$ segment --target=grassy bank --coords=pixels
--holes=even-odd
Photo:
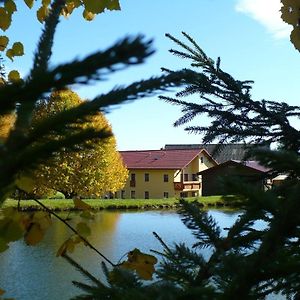
[[[154,209],[175,208],[179,207],[179,200],[174,198],[170,198],[166,199],[88,199],[82,200],[90,205],[93,209],[97,210],[108,209]],[[43,199],[39,201],[41,201],[44,205],[53,210],[58,211],[75,210],[74,205],[72,200],[68,199]],[[186,200],[191,202],[196,201],[203,207],[219,207],[226,206],[226,204],[221,198],[221,196],[208,196],[210,197],[188,198]],[[40,210],[41,206],[33,200],[20,200],[20,209],[25,211],[26,210]],[[3,207],[12,207],[17,208],[18,204],[17,200],[8,199],[4,203]]]

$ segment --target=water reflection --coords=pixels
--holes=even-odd
[[[7,291],[6,297],[11,297],[22,300],[53,299],[68,299],[79,292],[76,288],[71,285],[71,280],[83,281],[82,276],[63,259],[54,257],[59,246],[72,234],[60,221],[54,221],[44,240],[38,246],[28,247],[21,241],[13,243],[9,250],[0,255],[0,287]],[[156,231],[169,246],[174,242],[184,242],[189,245],[195,241],[191,233],[182,223],[179,217],[175,212],[167,211],[127,212],[111,212],[107,211],[97,213],[95,220],[91,221],[92,235],[89,239],[91,243],[112,261],[116,262],[125,254],[136,247],[148,253],[149,249],[162,250],[160,243],[153,237],[152,232]],[[101,277],[101,260],[97,254],[81,244],[75,251],[72,257],[79,262],[93,274],[97,277]],[[221,228],[230,226],[237,217],[238,212],[209,211],[219,222]],[[74,214],[72,222],[78,222],[79,217]]]

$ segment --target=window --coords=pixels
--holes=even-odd
[[[188,195],[187,192],[181,192],[180,195],[181,198],[185,198],[189,196]]]
[[[188,181],[188,174],[184,174],[184,181]]]
[[[116,191],[114,194],[114,198],[118,198],[118,193]]]
[[[121,193],[121,198],[124,199],[125,199],[125,190],[122,190]]]
[[[144,178],[145,182],[149,182],[149,173],[145,173],[144,176]]]
[[[193,191],[191,194],[192,197],[196,197],[197,196],[197,192]]]
[[[192,174],[192,181],[198,181],[198,177],[197,174]]]
[[[135,187],[136,185],[136,174],[135,173],[131,173],[130,176],[130,187]]]
[[[168,182],[169,180],[168,174],[164,174],[163,177],[164,182]]]
[[[131,191],[131,199],[135,199],[135,191]]]
[[[204,157],[200,157],[200,161],[202,165],[204,162]]]
[[[169,193],[168,192],[164,192],[163,194],[163,198],[168,198],[169,197]]]
[[[145,198],[144,196],[145,199],[149,199],[149,192],[147,191],[146,190],[144,194]]]

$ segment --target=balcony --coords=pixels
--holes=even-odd
[[[177,191],[192,191],[199,190],[201,187],[201,183],[198,181],[185,181],[183,182],[174,182],[174,189]]]

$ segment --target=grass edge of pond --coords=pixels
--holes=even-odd
[[[139,209],[143,210],[158,209],[172,209],[180,207],[179,199],[175,198],[170,198],[166,199],[83,199],[83,201],[90,205],[95,210],[101,210],[105,209],[110,210],[120,210]],[[207,196],[209,197],[189,198],[184,199],[190,202],[197,202],[201,207],[206,208],[238,207],[237,203],[230,203],[223,200],[221,196]],[[41,202],[50,209],[54,211],[61,211],[76,210],[73,203],[72,199],[40,199]],[[20,200],[20,210],[25,211],[43,210],[43,208],[33,200]],[[3,203],[2,208],[10,207],[17,208],[18,206],[18,200],[8,199]]]

